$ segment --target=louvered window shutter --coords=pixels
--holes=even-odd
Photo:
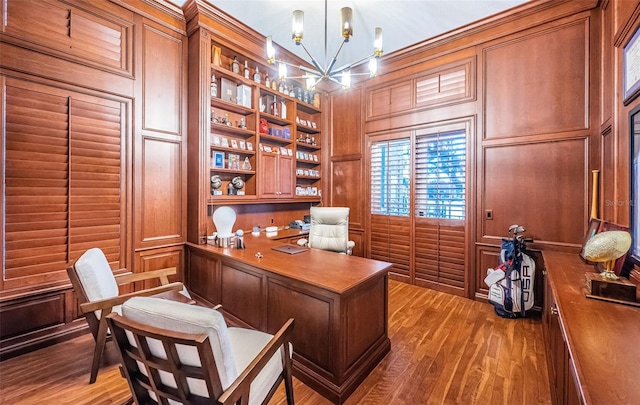
[[[400,139],[379,141],[373,142],[371,146],[371,217],[370,238],[371,258],[394,263],[391,272],[406,281],[410,275],[410,262],[411,240],[410,235],[407,231],[410,225],[410,191],[411,145],[409,137]]]
[[[465,218],[466,138],[464,129],[459,131],[441,132],[417,136],[415,152],[416,160],[415,166],[416,186],[416,216],[428,218],[450,219],[461,220]]]
[[[1,289],[23,288],[26,284],[32,287],[68,281],[65,268],[86,250],[93,247],[101,248],[115,269],[124,266],[125,182],[122,161],[124,155],[122,149],[124,113],[124,105],[118,101],[68,92],[60,89],[7,79],[4,93],[6,100],[5,121],[6,135],[5,152],[4,227],[5,243],[3,252],[5,269]]]
[[[371,214],[401,216],[408,216],[410,208],[410,159],[411,147],[409,138],[375,142],[371,145]]]
[[[65,97],[8,85],[6,87],[6,153],[5,218],[5,281],[24,277],[28,277],[65,269],[67,264],[69,175],[68,170],[69,148],[68,122],[69,100]]]
[[[120,254],[122,214],[124,210],[121,193],[121,112],[119,104],[95,103],[72,100],[71,117],[71,179],[70,202],[70,259],[78,258],[86,249],[99,246],[110,261],[118,261]]]
[[[462,99],[468,96],[470,90],[467,84],[467,72],[465,66],[459,66],[459,67],[422,78],[416,80],[415,85],[416,97],[415,95],[416,107],[436,105],[455,100]]]

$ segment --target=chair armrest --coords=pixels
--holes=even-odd
[[[122,274],[116,275],[115,278],[118,285],[130,284],[134,282],[143,281],[155,278],[160,278],[162,284],[168,284],[168,276],[173,275],[177,273],[177,267],[168,268],[156,270],[137,273],[132,273],[130,272]]]
[[[283,345],[285,351],[288,355],[283,361],[291,362],[291,356],[289,349],[290,336],[292,335],[294,318],[290,318],[280,329],[260,352],[256,357],[221,396],[218,400],[218,404],[227,405],[235,404],[245,395],[247,396],[246,400],[248,403],[248,396],[251,383],[262,370],[267,363],[279,349]],[[285,368],[283,363],[283,372]]]
[[[352,255],[352,251],[354,246],[355,246],[355,242],[353,241],[348,241],[347,244],[347,255]]]
[[[136,296],[150,296],[164,292],[174,290],[181,290],[184,285],[180,282],[175,282],[169,284],[125,294],[114,297],[101,300],[93,301],[80,304],[81,313],[87,313],[99,310],[108,310],[110,313],[112,306],[120,305],[129,299]]]

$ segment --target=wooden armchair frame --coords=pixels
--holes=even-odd
[[[269,401],[282,381],[284,381],[288,405],[294,405],[293,393],[291,355],[289,343],[293,329],[293,319],[289,319],[230,386],[227,390],[223,391],[210,342],[207,334],[191,334],[171,331],[148,326],[131,320],[112,312],[106,318],[112,331],[121,359],[122,369],[132,391],[134,400],[137,404],[164,403],[170,399],[186,404],[248,405],[251,383],[282,346],[282,372],[263,401],[263,405]],[[178,356],[176,345],[192,346],[196,348],[200,359],[201,367],[187,366],[182,364]],[[210,398],[203,397],[192,393],[186,378],[194,378],[205,381]],[[156,339],[162,342],[167,359],[154,356],[150,350],[146,338]],[[176,389],[161,383],[159,370],[172,374],[175,378]],[[137,347],[130,343],[126,330],[133,334]],[[137,362],[142,363],[147,371],[147,377],[141,372]],[[150,391],[156,394],[156,400],[151,400]]]
[[[168,276],[176,274],[177,269],[174,267],[140,273],[127,273],[115,275],[114,277],[119,287],[137,282],[155,279],[159,279],[161,285],[156,287],[124,294],[102,300],[90,301],[80,280],[74,265],[68,268],[67,272],[74,290],[78,298],[80,311],[85,317],[96,343],[93,356],[89,384],[95,383],[105,345],[107,340],[108,328],[106,320],[106,315],[112,312],[113,307],[122,304],[133,296],[144,296],[161,295],[169,299],[184,300],[177,293],[183,289],[183,284],[179,282],[169,283]],[[101,311],[101,317],[97,317],[94,311]],[[185,296],[184,301],[189,299]]]

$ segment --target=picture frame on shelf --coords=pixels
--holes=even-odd
[[[219,168],[224,169],[225,165],[224,166],[225,156],[224,152],[214,151],[213,154],[213,167],[215,168]]]
[[[314,162],[318,162],[318,156],[314,154],[315,155],[311,155],[313,156],[313,160]]]
[[[247,149],[246,148],[246,144],[245,141],[241,140],[239,142],[239,148],[243,150]]]
[[[625,106],[635,99],[640,93],[640,26],[637,26],[631,38],[623,47],[623,67],[622,71],[623,75],[623,102]]]
[[[236,139],[231,139],[231,147],[235,149],[239,148],[238,147],[238,143]]]
[[[287,149],[287,154],[288,156],[292,156],[293,154],[293,153],[292,149]]]
[[[591,218],[589,221],[587,232],[584,238],[580,255],[585,261],[586,259],[584,255],[584,250],[587,243],[595,234],[599,233],[602,222],[600,219],[595,218]]]
[[[246,142],[246,146],[247,150],[252,151],[253,151],[253,146],[252,142]]]
[[[240,168],[240,156],[236,154],[229,153],[228,156],[228,169],[235,170],[239,170]]]
[[[229,143],[227,138],[226,137],[222,137],[221,140],[221,146],[223,147],[227,147],[227,148],[229,147]]]

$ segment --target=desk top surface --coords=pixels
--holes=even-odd
[[[579,258],[577,253],[566,253],[551,251],[543,251],[545,265],[554,293],[565,335],[584,397],[588,404],[640,404],[640,308],[592,299],[585,297],[585,273],[594,271],[593,266],[583,263]]]
[[[360,285],[370,279],[386,274],[391,266],[391,263],[316,249],[309,249],[301,253],[293,254],[284,253],[271,249],[287,243],[280,240],[265,237],[263,233],[258,236],[245,233],[244,240],[247,249],[221,248],[210,245],[189,244],[190,247],[206,252],[222,256],[283,276],[320,287],[326,290],[341,294]],[[263,255],[260,259],[255,255],[259,252]]]

